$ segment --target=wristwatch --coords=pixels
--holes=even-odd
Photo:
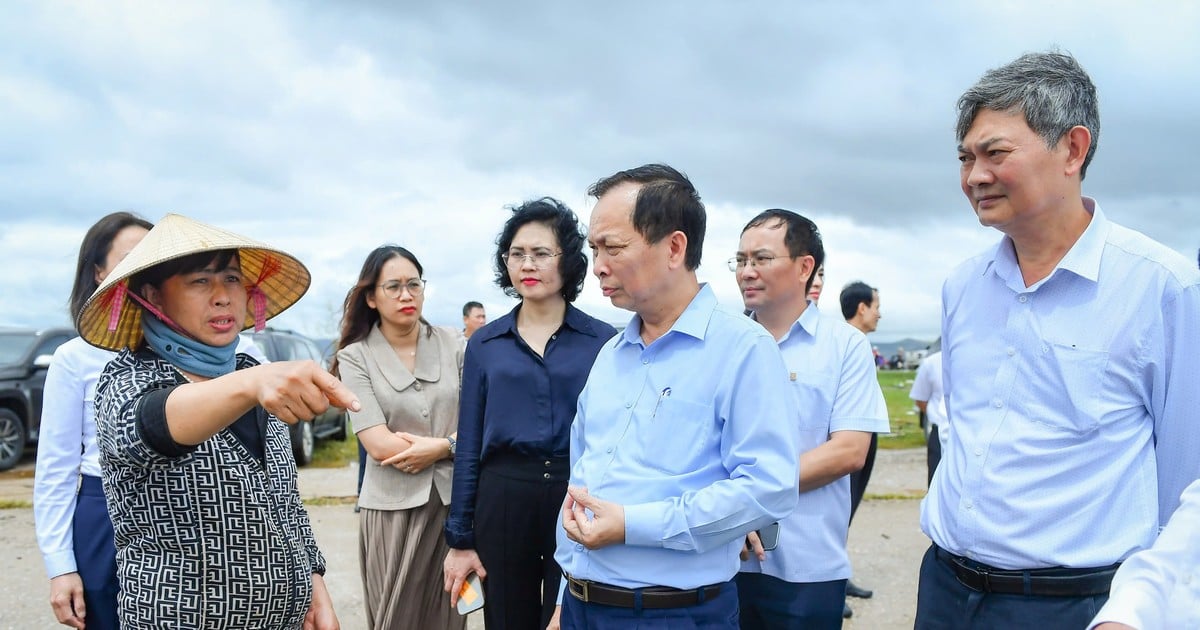
[[[456,453],[457,445],[457,441],[452,437],[447,436],[446,438],[449,443],[448,448],[451,458],[455,457]]]

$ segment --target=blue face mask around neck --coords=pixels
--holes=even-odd
[[[145,312],[141,319],[143,332],[148,345],[164,359],[183,371],[205,377],[214,378],[233,372],[236,365],[235,355],[238,343],[237,337],[225,346],[211,346],[183,335],[173,329],[155,315]]]

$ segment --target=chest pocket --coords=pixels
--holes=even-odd
[[[1040,378],[1045,379],[1045,385],[1060,392],[1059,396],[1049,397],[1045,405],[1040,405],[1032,409],[1031,418],[1040,424],[1082,435],[1097,429],[1103,410],[1100,393],[1108,386],[1106,376],[1109,357],[1108,352],[1095,350],[1082,349],[1069,345],[1052,342],[1046,342],[1047,352],[1043,353],[1047,358],[1040,371]]]
[[[684,474],[702,469],[714,463],[705,459],[707,455],[717,453],[720,435],[711,404],[698,403],[675,398],[664,398],[651,417],[646,419],[642,433],[646,437],[640,445],[644,463],[653,468],[672,474]]]
[[[829,418],[832,407],[831,395],[835,390],[833,381],[834,375],[811,370],[789,372],[789,383],[793,401],[793,408],[798,416],[799,428],[803,431],[822,431],[828,433],[829,427]]]

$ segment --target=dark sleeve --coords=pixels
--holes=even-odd
[[[166,409],[167,399],[176,387],[166,387],[153,390],[145,394],[139,402],[136,416],[137,428],[142,440],[155,451],[165,457],[172,458],[180,457],[194,451],[198,445],[183,445],[175,441],[171,435],[167,424]]]
[[[482,451],[483,423],[487,391],[486,376],[481,365],[482,343],[473,338],[468,344],[463,364],[457,444],[452,483],[450,511],[445,523],[444,532],[448,547],[459,549],[471,549],[475,548],[474,523],[475,503],[478,485],[479,464]]]

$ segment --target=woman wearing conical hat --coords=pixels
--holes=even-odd
[[[77,328],[88,343],[120,352],[101,374],[96,393],[96,416],[104,489],[112,517],[121,585],[119,616],[123,628],[338,628],[338,624],[323,580],[324,562],[296,488],[296,471],[285,424],[312,418],[332,404],[357,410],[359,402],[337,379],[311,361],[260,365],[248,355],[235,353],[240,330],[258,327],[299,300],[309,285],[309,273],[296,258],[264,244],[176,215],[168,215],[115,267],[78,314]]]

